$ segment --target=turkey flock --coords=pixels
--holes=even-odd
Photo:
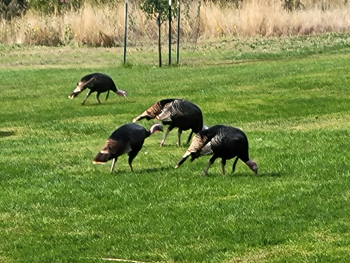
[[[163,125],[169,125],[160,143],[160,147],[164,145],[165,140],[172,129],[177,128],[177,146],[182,145],[180,140],[182,131],[191,130],[187,143],[191,141],[190,145],[175,167],[178,168],[191,156],[191,162],[203,155],[212,155],[202,175],[205,176],[211,166],[217,158],[221,158],[222,174],[225,175],[225,169],[226,161],[236,157],[233,163],[232,172],[234,172],[238,159],[242,160],[256,175],[258,171],[258,167],[255,161],[249,158],[249,147],[248,140],[244,132],[238,128],[224,125],[215,125],[211,127],[207,127],[203,125],[203,115],[201,109],[196,105],[188,100],[175,98],[167,98],[156,102],[147,109],[141,114],[133,119],[132,123],[125,124],[116,129],[109,137],[102,148],[97,154],[93,160],[93,164],[104,164],[112,159],[110,171],[112,174],[118,157],[124,154],[128,154],[128,161],[131,171],[133,171],[132,162],[141,149],[146,138],[152,134],[163,130]],[[118,95],[127,98],[127,93],[122,90],[118,90],[114,82],[110,76],[100,73],[93,73],[82,77],[74,90],[68,97],[73,99],[84,90],[88,88],[89,90],[82,103],[83,105],[90,94],[96,92],[97,103],[101,103],[99,97],[101,93],[107,92],[106,101],[111,90]],[[162,124],[156,123],[148,130],[135,123],[143,119],[149,120],[153,119],[162,122]]]

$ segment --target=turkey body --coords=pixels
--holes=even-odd
[[[197,133],[202,130],[203,126],[203,117],[201,109],[198,106],[191,102],[183,99],[164,99],[159,101],[158,101],[146,110],[140,115],[133,119],[133,123],[144,118],[148,120],[153,119],[159,120],[165,125],[169,125],[160,144],[162,146],[170,131],[175,128],[178,128],[178,137],[177,144],[179,147],[181,143],[180,140],[182,131],[192,129],[188,139],[187,144],[191,138],[193,133]]]
[[[225,169],[226,161],[235,157],[236,158],[233,164],[232,171],[234,172],[236,164],[239,158],[246,163],[253,172],[257,174],[258,168],[256,163],[249,158],[249,150],[248,139],[243,131],[234,127],[223,125],[216,125],[212,127],[201,131],[195,135],[188,149],[175,167],[178,168],[190,155],[192,161],[201,156],[206,155],[213,155],[210,159],[207,166],[202,175],[206,175],[209,168],[217,158],[222,158],[222,174],[225,174]]]
[[[112,160],[112,163],[110,171],[112,173],[116,162],[118,157],[122,155],[127,153],[129,156],[128,161],[131,171],[133,171],[132,162],[142,147],[145,139],[155,132],[162,131],[162,124],[155,124],[151,127],[149,131],[143,127],[134,123],[130,123],[121,126],[112,133],[101,150],[95,157],[93,161],[94,164],[105,164],[107,161]]]
[[[105,74],[101,73],[93,73],[83,76],[81,79],[77,84],[77,85],[73,92],[68,96],[70,99],[74,99],[77,96],[84,90],[88,87],[89,90],[86,96],[82,102],[83,105],[87,99],[93,92],[97,92],[96,98],[97,98],[98,103],[101,103],[99,97],[101,93],[107,92],[106,99],[107,100],[109,95],[109,91],[114,91],[117,95],[122,96],[126,98],[127,95],[125,91],[117,89],[115,84],[112,78],[109,76]]]

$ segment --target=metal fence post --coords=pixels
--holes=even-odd
[[[128,0],[125,0],[125,21],[124,30],[125,28],[124,33],[124,55],[123,62],[125,65],[126,61],[126,54],[127,38],[127,24],[128,8]]]
[[[180,0],[178,0],[177,3],[177,50],[176,48],[177,52],[177,65],[179,62],[179,49],[180,33]]]
[[[168,10],[169,14],[169,66],[171,63],[171,17],[172,19],[171,14],[171,6],[172,2],[173,1],[169,0],[169,12]]]

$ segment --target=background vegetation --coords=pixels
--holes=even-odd
[[[238,8],[236,2],[210,1],[181,1],[181,27],[180,34],[182,43],[190,43],[194,45],[205,42],[209,39],[225,39],[229,41],[237,38],[249,36],[280,36],[303,35],[330,33],[344,33],[349,31],[350,25],[350,20],[348,15],[350,11],[350,5],[345,0],[303,0],[303,8],[286,8],[285,3],[295,4],[299,1],[263,0],[246,0],[239,3]],[[57,46],[67,45],[74,46],[122,46],[124,37],[124,1],[100,1],[98,5],[94,2],[79,2],[79,8],[75,8],[75,1],[64,3],[52,1],[32,1],[28,2],[32,8],[22,17],[10,20],[3,20],[0,24],[0,43]],[[148,47],[157,45],[158,29],[154,20],[148,20],[147,14],[139,9],[140,1],[129,1],[128,30],[128,46]],[[164,23],[161,37],[163,43],[167,43],[168,29],[167,23]],[[176,24],[174,20],[172,27],[172,34],[174,43],[177,36]],[[51,12],[44,12],[40,7],[47,5],[56,5],[50,7]],[[64,9],[59,9],[56,4]]]
[[[96,48],[46,47],[7,45],[0,45],[0,150],[0,261],[5,263],[20,262],[102,262],[120,259],[130,262],[209,262],[347,262],[350,254],[349,165],[349,105],[350,35],[334,34],[280,38],[255,37],[229,42],[208,42],[195,48],[191,44],[182,51],[180,66],[160,68],[154,66],[156,58],[153,51],[130,48],[127,65],[122,65],[122,48]],[[92,165],[91,160],[115,128],[130,121],[157,100],[166,97],[181,97],[191,100],[202,108],[206,125],[221,123],[241,127],[249,137],[251,157],[259,164],[259,175],[255,176],[244,163],[238,162],[235,174],[221,175],[219,161],[212,166],[207,177],[200,177],[209,157],[202,157],[193,163],[187,162],[177,170],[174,166],[188,146],[176,147],[176,130],[170,134],[164,147],[158,145],[162,134],[156,134],[148,139],[134,162],[134,173],[130,172],[125,155],[119,159],[114,174],[109,174],[109,167]],[[98,105],[93,95],[81,106],[82,96],[70,101],[67,97],[81,76],[94,71],[106,72],[115,79],[118,87],[129,92],[129,101],[110,93],[109,100]],[[141,126],[150,127],[153,121],[141,121]]]

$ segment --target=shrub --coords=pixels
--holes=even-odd
[[[51,14],[57,12],[61,12],[68,9],[76,11],[84,5],[84,3],[88,4],[92,6],[95,6],[103,4],[114,4],[119,2],[122,0],[116,0],[118,1],[112,0],[58,0],[54,1],[40,0],[31,0],[29,1],[30,9],[31,9],[35,11],[38,11],[45,14]]]

